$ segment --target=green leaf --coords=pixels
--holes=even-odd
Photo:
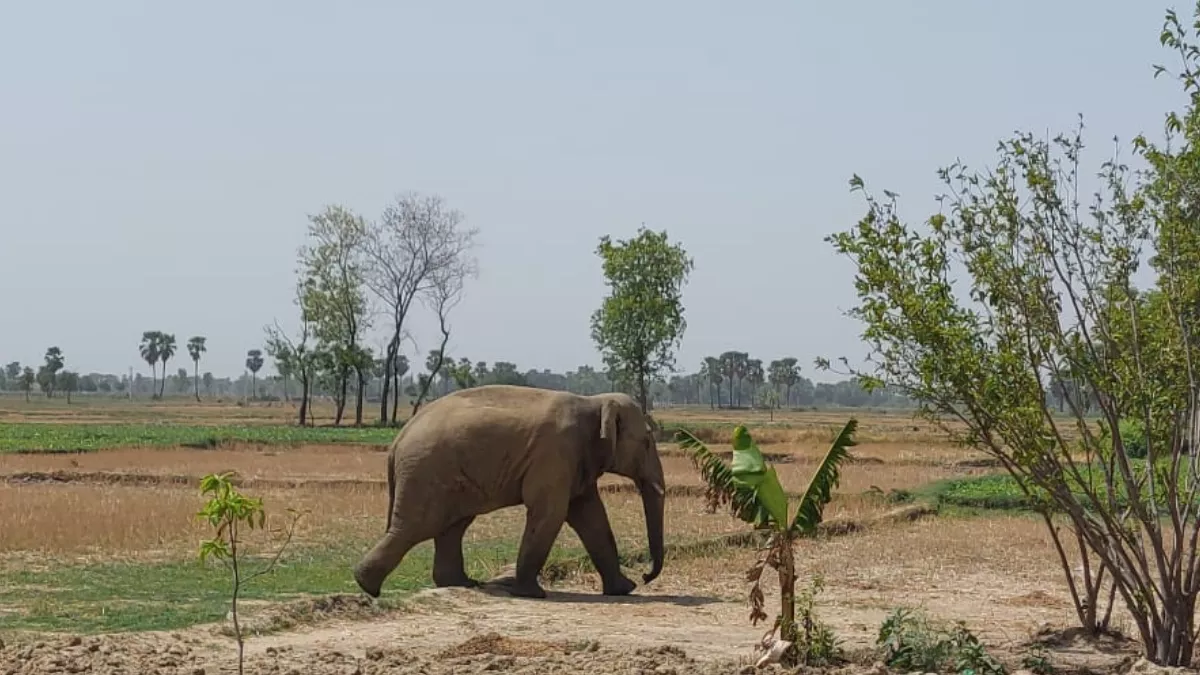
[[[778,528],[782,528],[788,520],[787,507],[787,499],[773,467],[768,467],[762,454],[744,426],[738,424],[733,433],[733,464],[731,472],[734,479],[753,489],[762,508],[766,510]]]
[[[840,478],[839,473],[840,464],[849,457],[848,448],[858,444],[852,439],[857,426],[857,420],[851,417],[836,438],[814,474],[802,497],[790,529],[795,533],[809,535],[814,533],[822,519],[823,508],[831,499],[833,490],[837,487]]]
[[[676,431],[676,441],[683,450],[688,452],[693,463],[700,471],[707,488],[706,498],[709,509],[714,511],[719,505],[727,504],[734,515],[743,521],[761,528],[769,525],[769,513],[760,501],[756,490],[743,481],[736,478],[729,466],[718,457],[712,454],[705,444],[684,428]]]

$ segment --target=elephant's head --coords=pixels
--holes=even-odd
[[[651,420],[644,415],[635,400],[626,394],[597,394],[601,410],[600,438],[611,454],[608,463],[609,471],[633,480],[639,489],[643,503],[652,568],[642,579],[647,583],[656,578],[662,570],[664,557],[663,534],[665,491],[665,481]]]

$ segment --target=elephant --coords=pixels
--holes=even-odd
[[[378,598],[384,581],[414,545],[431,538],[434,542],[433,582],[438,587],[479,587],[465,572],[462,544],[465,532],[477,516],[523,503],[526,517],[514,574],[494,582],[514,597],[546,598],[538,578],[564,522],[577,533],[601,578],[603,595],[628,595],[637,585],[621,572],[616,543],[597,483],[603,473],[612,473],[634,480],[643,504],[652,569],[641,577],[648,584],[661,573],[664,559],[663,528],[666,485],[651,421],[629,395],[618,393],[586,395],[514,385],[485,385],[453,392],[426,405],[404,425],[390,446],[387,469],[389,508],[385,534],[353,569],[358,586],[372,598]]]

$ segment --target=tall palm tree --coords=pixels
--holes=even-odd
[[[680,429],[675,437],[680,447],[689,453],[693,463],[700,471],[707,488],[706,496],[710,512],[722,505],[728,505],[732,513],[741,520],[767,532],[769,537],[761,556],[745,575],[752,583],[750,594],[752,624],[766,619],[760,580],[767,565],[776,569],[779,577],[781,611],[776,623],[780,639],[788,643],[788,650],[793,652],[800,632],[795,620],[795,579],[794,543],[797,539],[814,535],[822,519],[823,507],[828,504],[839,481],[840,465],[850,457],[848,448],[857,444],[853,439],[858,420],[851,418],[845,425],[816,469],[798,503],[794,515],[789,516],[789,501],[773,466],[768,464],[744,426],[738,425],[733,432],[733,461],[729,466],[687,430]]]
[[[206,352],[206,337],[202,336],[192,336],[187,343],[187,351],[194,363],[194,381],[195,397],[198,403],[201,400],[199,394],[199,381],[198,364],[202,353]]]
[[[159,332],[159,343],[158,348],[159,358],[162,365],[163,375],[160,384],[160,399],[165,389],[167,362],[176,353],[176,340],[174,334],[170,334]]]
[[[252,349],[247,351],[247,357],[245,363],[247,369],[251,372],[252,380],[252,389],[251,398],[257,398],[256,387],[256,373],[261,369],[264,364],[264,360],[260,349]]]
[[[139,351],[142,359],[146,361],[150,366],[152,371],[152,398],[156,396],[155,392],[157,389],[157,375],[156,366],[160,357],[159,350],[161,331],[143,331],[142,340],[139,346]]]

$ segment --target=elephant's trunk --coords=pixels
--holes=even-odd
[[[648,583],[661,574],[664,562],[664,527],[665,483],[661,466],[656,452],[652,461],[653,469],[637,483],[643,503],[649,549],[652,565],[650,572],[643,575],[644,582]]]
[[[647,487],[642,489],[642,496],[646,523],[649,548],[652,564],[650,572],[643,575],[643,582],[648,583],[656,578],[661,573],[664,562],[663,526],[664,514],[664,496],[657,492],[655,488],[662,489],[662,486]]]

